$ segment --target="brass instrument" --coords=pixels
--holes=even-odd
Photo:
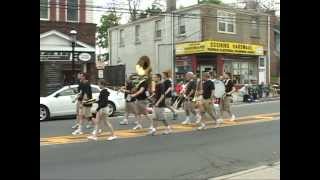
[[[152,70],[149,57],[147,56],[141,56],[139,60],[136,65],[136,69],[137,75],[132,75],[130,79],[131,79],[134,87],[132,90],[132,93],[134,93],[138,91],[139,89],[137,88],[141,85],[140,84],[147,81],[148,86],[148,90],[149,92],[152,88],[152,83],[151,74]],[[128,98],[130,99],[129,95]],[[135,76],[137,77],[134,77]]]
[[[197,79],[197,83],[196,90],[194,97],[192,101],[196,103],[196,105],[200,105],[200,104],[203,99],[202,93],[201,95],[200,92],[201,92],[203,88],[202,87],[202,77],[199,78],[201,79]]]

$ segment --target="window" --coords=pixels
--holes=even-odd
[[[120,47],[124,46],[124,31],[122,28],[120,31],[120,38],[119,43],[120,41]]]
[[[265,67],[265,58],[261,57],[260,56],[259,63],[259,67]]]
[[[155,39],[161,39],[161,27],[162,29],[161,24],[161,20],[157,20],[159,21],[155,21]]]
[[[140,25],[136,25],[135,28],[135,43],[137,44],[141,43],[140,40]]]
[[[92,92],[93,94],[96,93],[100,93],[100,90],[94,87],[91,87]]]
[[[179,16],[178,19],[178,32],[181,36],[182,35],[186,33],[185,24],[185,20],[184,16]]]
[[[225,33],[230,33],[235,34],[236,32],[236,19],[235,13],[231,13],[224,11],[218,10],[218,32]]]
[[[257,17],[253,17],[250,24],[251,24],[251,36],[254,37],[259,37],[259,21]]]
[[[79,7],[78,0],[67,0],[67,21],[78,21],[79,17],[78,19],[79,15]]]
[[[71,88],[67,89],[59,93],[61,97],[62,96],[68,96],[75,95],[76,94],[76,90]]]
[[[40,19],[44,19],[48,20],[49,18],[49,5],[48,1],[50,0],[41,0],[40,3]]]
[[[276,32],[275,35],[275,39],[276,49],[279,53],[280,51],[280,34]]]

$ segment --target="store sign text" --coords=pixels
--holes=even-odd
[[[208,52],[209,53],[223,53],[236,54],[257,55],[263,55],[263,46],[250,44],[236,43],[232,42],[214,41],[202,41],[204,42],[194,43],[185,43],[176,45],[176,54],[179,55],[189,54],[200,53]]]

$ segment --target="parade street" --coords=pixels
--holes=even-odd
[[[85,135],[71,136],[75,119],[63,119],[40,122],[40,173],[41,179],[163,179],[207,179],[274,163],[280,161],[280,100],[267,102],[235,105],[231,107],[236,116],[236,121],[231,123],[226,116],[224,124],[217,128],[208,120],[208,129],[200,131],[196,130],[197,125],[180,125],[185,117],[183,111],[179,112],[178,120],[173,121],[171,112],[165,115],[173,128],[173,133],[168,135],[162,135],[160,130],[156,136],[147,135],[149,125],[147,121],[143,124],[144,130],[132,131],[134,125],[131,120],[129,125],[118,125],[124,117],[116,116],[111,118],[118,139],[111,141],[105,139],[110,135],[107,130],[100,135],[98,141],[89,140],[85,138],[91,133],[92,129],[85,129]]]

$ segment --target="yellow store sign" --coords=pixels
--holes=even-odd
[[[202,41],[204,42],[189,43],[177,44],[176,47],[176,55],[181,55],[199,53],[220,53],[235,54],[256,55],[264,55],[263,52],[263,46],[250,44],[236,43],[232,42],[214,41]]]

